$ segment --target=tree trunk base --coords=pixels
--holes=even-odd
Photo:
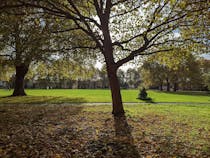
[[[28,95],[24,92],[25,93],[18,93],[20,92],[16,93],[15,92],[10,96],[15,96],[13,97],[18,96],[26,96]]]
[[[116,117],[121,117],[125,116],[125,114],[124,110],[122,110],[118,112],[112,111],[112,114]]]
[[[16,71],[15,84],[14,91],[12,95],[13,96],[26,96],[26,94],[24,90],[24,80],[25,76],[28,71],[28,66],[24,65],[25,64],[21,64],[17,66],[16,67]]]

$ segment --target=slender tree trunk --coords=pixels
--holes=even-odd
[[[169,93],[170,89],[170,83],[168,79],[166,79],[167,85],[167,90]]]
[[[109,10],[106,10],[105,13],[102,13],[101,11],[100,18],[104,39],[103,42],[103,48],[101,48],[103,54],[105,58],[106,65],[109,82],[110,87],[111,91],[112,99],[112,104],[113,108],[112,113],[114,116],[121,116],[125,113],[123,108],[122,99],[120,91],[120,86],[119,81],[117,75],[117,70],[118,68],[114,60],[113,51],[112,41],[109,29]],[[111,7],[111,1],[110,1],[106,3],[108,4],[106,5],[110,5],[110,9]]]
[[[159,87],[160,91],[163,91],[163,84],[161,82]]]
[[[173,91],[176,92],[178,88],[178,86],[176,82],[175,81]]]
[[[16,65],[16,69],[15,84],[14,91],[12,95],[13,96],[25,96],[26,94],[24,90],[24,80],[26,73],[27,75],[28,70],[28,66],[24,65],[26,64],[22,64],[17,66]]]
[[[178,82],[178,77],[176,73],[175,76],[175,80],[174,85],[174,89],[173,89],[175,93],[178,89],[178,84],[177,80]]]
[[[124,115],[124,111],[123,107],[121,94],[120,91],[120,86],[119,81],[117,75],[117,69],[112,67],[107,66],[107,70],[109,81],[111,91],[112,99],[112,104],[113,108],[112,113],[114,116],[120,116]]]

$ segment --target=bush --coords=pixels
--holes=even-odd
[[[147,97],[147,93],[145,88],[144,87],[141,89],[140,90],[138,98],[142,100],[144,100],[149,99]]]

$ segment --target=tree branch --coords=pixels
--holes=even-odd
[[[119,42],[117,41],[113,42],[112,46],[113,44],[113,46],[118,45],[118,46],[124,44],[128,43],[133,40],[139,37],[144,35],[144,33],[139,33],[141,34],[137,34],[137,35],[130,38],[130,39]]]
[[[52,32],[50,33],[65,33],[66,32],[79,30],[81,29],[77,27],[75,28],[71,28],[63,30],[50,31]]]

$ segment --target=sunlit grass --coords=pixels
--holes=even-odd
[[[12,90],[2,90],[1,88],[0,93],[0,103],[49,103],[62,103],[67,102],[67,103],[71,102],[75,103],[76,102],[111,102],[111,95],[110,90],[106,89],[96,89],[92,90],[88,89],[55,89],[51,90],[37,89],[31,90],[33,89],[27,89],[26,92],[28,96],[24,97],[13,97],[15,98],[5,97],[12,94]],[[179,92],[173,93],[171,92],[169,93],[157,91],[150,91],[152,90],[148,91],[148,96],[153,99],[151,100],[154,102],[180,102],[201,103],[210,103],[210,94],[208,94],[204,92],[195,92],[197,93],[189,92]],[[137,99],[139,91],[140,90],[121,90],[123,101],[124,102],[142,102],[141,100]]]
[[[187,142],[192,145],[192,150],[194,147],[203,150],[210,150],[208,145],[210,145],[208,141],[210,130],[210,105],[205,105],[199,104],[191,105],[181,104],[177,105],[173,104],[142,104],[138,105],[125,105],[125,108],[127,119],[132,120],[129,122],[134,128],[133,132],[135,136],[143,133],[141,132],[147,133],[144,135],[153,135],[159,137],[164,137],[172,139],[170,143],[175,142],[181,142],[184,144]],[[97,113],[102,112],[111,112],[111,106],[93,106],[91,107],[85,107],[85,110]]]

